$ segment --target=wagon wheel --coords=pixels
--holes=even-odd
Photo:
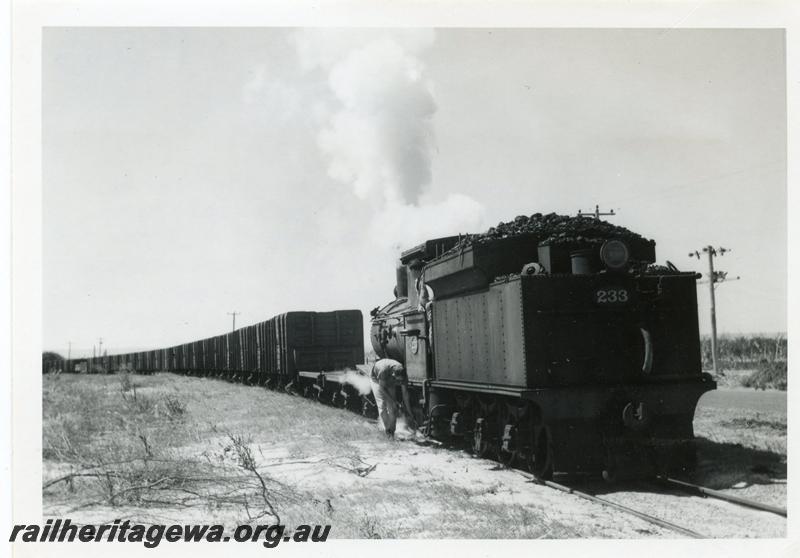
[[[549,429],[546,427],[541,427],[537,433],[535,439],[533,451],[529,452],[526,458],[526,467],[534,476],[538,480],[551,480],[553,475],[552,448],[552,441]]]
[[[476,420],[473,432],[472,449],[472,453],[477,457],[486,457],[489,451],[490,447],[487,430],[489,429],[485,422],[486,418],[480,418]]]

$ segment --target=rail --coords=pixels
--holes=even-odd
[[[743,506],[768,512],[787,517],[787,509],[758,502],[745,498],[729,494],[684,481],[667,477],[660,476],[656,479],[661,483],[688,492],[696,493],[703,496],[723,500]]]
[[[630,514],[650,523],[679,533],[691,538],[695,538],[702,539],[711,537],[640,511],[621,504],[616,503],[570,487],[551,481],[537,479],[531,475],[520,471],[521,475],[536,483],[597,503]]]

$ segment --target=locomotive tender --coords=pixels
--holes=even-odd
[[[584,219],[585,236],[563,239],[564,233],[543,241],[545,233],[495,234],[468,243],[456,236],[431,240],[402,253],[397,275],[396,300],[373,312],[371,339],[376,354],[405,362],[413,392],[422,405],[415,411],[432,435],[468,444],[476,454],[494,453],[507,462],[522,461],[538,478],[550,478],[554,472],[602,472],[605,478],[687,470],[694,464],[693,417],[700,396],[717,385],[701,369],[695,281],[699,275],[648,264],[655,260],[655,244],[623,229],[625,240],[615,238]]]
[[[686,470],[694,466],[693,417],[699,397],[717,385],[701,368],[695,273],[655,265],[655,242],[599,220],[536,214],[471,237],[456,236],[429,240],[402,253],[396,273],[395,300],[372,311],[370,339],[377,356],[397,359],[406,366],[414,415],[430,436],[469,446],[476,455],[496,454],[502,461],[524,463],[538,478],[547,479],[555,473],[602,473],[605,478]],[[222,335],[165,349],[65,362],[65,371],[75,371],[78,364],[89,371],[171,371],[214,376],[291,391],[375,416],[374,399],[361,383],[348,378],[358,366],[364,374],[363,317],[358,309],[329,312],[292,312]]]

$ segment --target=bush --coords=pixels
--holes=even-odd
[[[177,418],[183,416],[186,412],[186,406],[182,400],[176,396],[172,395],[165,395],[163,398],[163,402],[165,407],[167,416],[170,418]]]
[[[739,370],[757,368],[762,362],[782,362],[787,360],[787,340],[785,335],[780,334],[775,336],[759,335],[719,335],[717,351],[719,367],[724,370]],[[712,367],[711,340],[709,336],[702,336],[701,341],[701,349],[704,368],[708,369]]]
[[[120,388],[122,392],[128,392],[133,388],[133,384],[130,378],[130,374],[124,371],[120,376]]]
[[[758,370],[743,379],[742,384],[746,387],[752,387],[758,389],[775,389],[787,391],[787,362],[762,362]]]

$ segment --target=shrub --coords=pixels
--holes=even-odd
[[[718,364],[721,369],[729,369],[736,370],[753,368],[764,361],[773,362],[781,362],[786,360],[787,352],[787,337],[781,334],[772,336],[762,335],[719,335],[717,348],[718,358]],[[708,369],[712,367],[711,344],[710,336],[702,336],[701,341],[701,349],[704,368]]]
[[[120,376],[120,387],[123,392],[127,392],[131,390],[133,386],[130,378],[130,374],[127,372],[123,372]]]
[[[163,397],[163,402],[168,418],[178,418],[182,416],[186,413],[186,406],[182,400],[176,396],[168,394]]]
[[[742,384],[746,387],[753,387],[757,389],[775,389],[787,391],[787,362],[765,362],[760,363],[758,370],[743,379]]]
[[[123,391],[122,394],[122,398],[129,410],[135,414],[147,414],[153,411],[155,407],[155,403],[152,398],[142,394],[137,393],[136,387],[134,384],[130,393],[130,395]]]

